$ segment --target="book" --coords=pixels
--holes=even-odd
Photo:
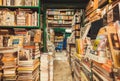
[[[32,66],[36,64],[39,60],[40,59],[34,59],[36,60],[32,60],[20,61],[18,62],[19,66]]]
[[[1,0],[0,1],[0,6],[2,6],[3,1]]]
[[[19,58],[18,56],[19,61],[27,61],[32,59],[32,51],[31,53],[32,50],[27,49],[23,49],[19,51]]]
[[[32,6],[32,0],[25,0],[25,6]]]
[[[34,42],[38,43],[41,42],[41,30],[35,30],[34,41]]]
[[[15,0],[15,6],[24,6],[25,2],[24,0]]]
[[[114,64],[114,67],[117,67],[115,68],[120,67],[120,63],[119,59],[120,61],[119,57],[120,59],[119,48],[120,50],[119,39],[118,38],[116,29],[114,25],[113,26],[113,22],[112,24],[106,27],[107,34],[108,36],[108,40],[110,47],[111,51]]]
[[[37,67],[38,69],[38,67],[40,63],[38,62],[32,66],[19,66],[17,70],[18,71],[34,71]]]
[[[22,47],[23,45],[23,36],[10,36],[9,43],[8,47],[9,46],[18,47]]]
[[[6,6],[7,5],[6,2],[7,4],[6,0],[3,0],[3,6]]]
[[[7,9],[3,9],[3,11],[1,8],[0,13],[1,18],[0,25],[3,26],[14,26],[15,24],[15,12],[13,11],[11,11]]]
[[[116,29],[119,41],[120,44],[120,21],[116,21],[115,24]]]
[[[6,5],[9,6],[10,6],[10,4],[11,0],[6,0]]]
[[[4,36],[0,35],[0,47],[3,47],[3,37]]]

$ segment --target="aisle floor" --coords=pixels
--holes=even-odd
[[[52,81],[72,81],[72,75],[69,62],[67,56],[66,57],[66,52],[62,51],[64,52],[56,52],[55,55],[55,59],[53,63],[54,67],[54,80]]]

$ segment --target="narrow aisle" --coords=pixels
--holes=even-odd
[[[54,67],[54,80],[52,81],[72,81],[72,77],[71,73],[72,75],[69,62],[66,55],[66,52],[62,51],[64,52],[56,52],[55,57],[55,59],[53,63]]]

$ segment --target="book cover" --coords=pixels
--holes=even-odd
[[[9,43],[8,47],[9,46],[18,47],[22,47],[23,45],[23,36],[10,36]]]

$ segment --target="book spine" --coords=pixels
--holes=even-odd
[[[35,6],[35,0],[32,0],[32,6]]]
[[[3,6],[6,6],[6,0],[3,0]]]
[[[0,6],[4,5],[1,3],[4,1],[0,0]]]
[[[37,26],[38,16],[37,18],[38,15],[36,11],[35,14],[35,26]]]
[[[12,6],[10,4],[11,0],[7,0],[6,5],[7,6]]]
[[[26,25],[27,27],[29,23],[27,22],[29,21],[28,18],[28,12],[26,15]]]
[[[35,26],[35,13],[33,13],[32,16],[32,26]]]
[[[14,2],[16,1],[12,0],[11,1],[10,5],[13,6],[14,6]]]

